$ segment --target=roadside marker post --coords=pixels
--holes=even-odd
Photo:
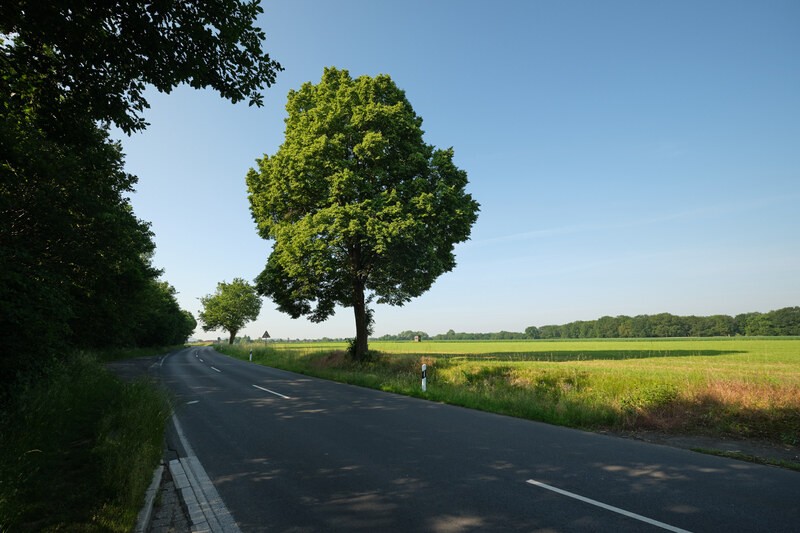
[[[251,350],[250,348],[249,357],[249,361],[252,362],[253,352],[252,348]]]
[[[426,364],[422,364],[422,391],[425,392],[427,391],[427,374],[426,376],[427,370],[427,366]]]

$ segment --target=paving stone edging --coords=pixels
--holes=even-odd
[[[217,532],[224,533],[241,533],[240,529],[222,501],[221,498],[196,457],[189,456],[184,458],[174,459],[169,462],[170,473],[185,505],[191,523],[190,528],[193,533]]]
[[[135,533],[143,533],[148,530],[150,523],[155,500],[159,490],[164,470],[164,466],[160,465],[155,469],[152,481],[145,494],[145,503],[138,515]]]

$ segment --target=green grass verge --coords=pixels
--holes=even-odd
[[[80,354],[67,363],[55,363],[35,379],[18,383],[13,391],[12,402],[1,411],[0,458],[0,531],[132,531],[154,469],[162,456],[165,425],[170,410],[165,394],[145,380],[125,384],[105,370],[94,355]]]
[[[637,430],[656,430],[668,433],[756,439],[793,446],[800,445],[800,338],[728,338],[714,339],[531,341],[484,341],[370,342],[370,348],[379,352],[372,362],[354,363],[344,355],[345,343],[278,343],[243,345],[218,345],[220,351],[246,360],[252,348],[255,362],[301,373],[412,396],[561,425],[586,429]],[[420,391],[420,364],[428,364],[428,392]]]

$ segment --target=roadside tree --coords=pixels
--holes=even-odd
[[[372,301],[400,306],[425,292],[440,275],[455,268],[454,245],[468,239],[480,206],[465,190],[468,175],[453,163],[453,149],[439,150],[423,142],[422,119],[416,115],[405,95],[387,75],[353,79],[346,70],[326,68],[320,84],[307,83],[288,95],[285,141],[273,156],[264,156],[247,175],[251,211],[262,237],[276,242],[256,285],[259,293],[275,300],[279,309],[295,318],[304,315],[316,323],[328,319],[337,305],[354,308],[356,337],[351,355],[359,359],[367,356],[372,313],[367,304]]]
[[[201,302],[204,308],[199,315],[203,330],[207,332],[221,328],[230,334],[229,343],[233,344],[237,332],[247,323],[256,319],[260,311],[262,302],[251,284],[240,278],[234,278],[231,283],[219,282],[215,293],[201,298]]]
[[[265,34],[254,25],[261,10],[258,0],[190,0],[178,2],[113,2],[6,0],[0,2],[0,310],[0,334],[6,346],[0,353],[0,392],[21,373],[42,367],[41,362],[55,355],[66,357],[75,349],[133,345],[180,338],[195,320],[171,304],[172,296],[154,288],[160,273],[150,262],[155,247],[149,225],[135,217],[128,197],[137,179],[124,171],[122,148],[108,134],[112,123],[128,134],[144,128],[145,86],[167,93],[184,82],[195,88],[210,87],[232,103],[243,100],[262,105],[261,89],[270,86],[281,67],[261,49]],[[152,297],[165,304],[158,309],[169,314],[169,321],[140,308]]]

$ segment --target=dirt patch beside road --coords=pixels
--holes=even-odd
[[[782,446],[771,443],[754,440],[726,439],[701,436],[673,435],[652,431],[635,431],[637,432],[606,433],[611,435],[638,440],[650,443],[704,452],[715,451],[733,458],[744,459],[748,457],[757,459],[752,462],[761,462],[771,464],[783,462],[788,463],[793,463],[792,468],[800,470],[800,447],[787,445]]]
[[[150,369],[155,365],[159,363],[161,359],[166,356],[162,355],[160,356],[151,356],[120,360],[105,363],[105,367],[114,374],[121,379],[129,382],[142,377],[150,376]]]

